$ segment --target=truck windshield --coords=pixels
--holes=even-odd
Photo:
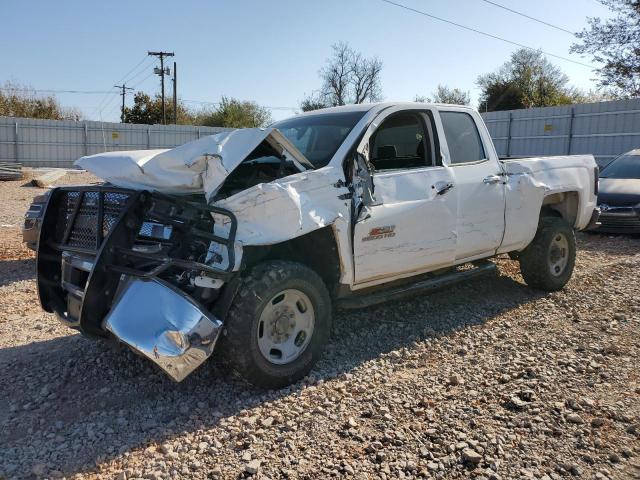
[[[326,166],[352,129],[364,115],[365,111],[329,113],[295,117],[272,124],[271,126],[280,130],[285,137],[294,144],[303,155],[317,168]]]
[[[640,155],[623,155],[614,160],[613,162],[604,168],[600,175],[601,178],[628,179],[640,179]]]

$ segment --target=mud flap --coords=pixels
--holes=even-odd
[[[146,280],[130,277],[123,280],[123,286],[118,294],[110,311],[104,320],[103,327],[134,350],[154,362],[175,381],[181,381],[205,361],[212,353],[222,327],[222,322],[177,288],[157,278]]]

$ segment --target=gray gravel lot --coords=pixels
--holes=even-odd
[[[32,256],[19,245],[18,230],[4,227],[0,271],[0,478],[245,478],[486,478],[640,478],[640,238],[580,234],[576,271],[566,290],[548,295],[525,287],[514,261],[498,259],[499,273],[427,296],[353,312],[338,312],[329,349],[309,379],[281,391],[259,391],[233,376],[215,358],[178,385],[123,348],[77,336],[39,309]],[[0,217],[5,224],[19,224],[31,196],[40,192],[15,182],[0,183]]]

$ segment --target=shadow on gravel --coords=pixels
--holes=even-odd
[[[7,260],[0,260],[0,287],[19,281],[34,279],[36,275],[36,267],[35,258],[29,258],[31,259]]]
[[[95,469],[95,465],[128,451],[197,430],[211,428],[223,418],[297,392],[320,379],[327,380],[351,371],[371,359],[430,337],[448,335],[455,331],[484,323],[501,313],[544,296],[507,276],[490,275],[430,295],[361,310],[337,312],[331,341],[326,354],[313,372],[313,378],[278,391],[263,391],[250,386],[235,377],[215,358],[179,384],[172,383],[166,376],[127,350],[104,341],[94,341],[74,335],[28,345],[0,350],[0,467],[0,476],[29,476],[34,465],[46,465],[45,471],[59,470],[66,474]]]

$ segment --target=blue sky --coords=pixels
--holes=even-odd
[[[296,108],[304,95],[319,87],[318,70],[331,53],[331,44],[343,40],[367,56],[377,55],[384,63],[382,86],[385,100],[412,100],[416,94],[429,95],[439,83],[470,91],[475,105],[478,93],[474,83],[478,75],[498,68],[517,47],[423,17],[378,0],[349,0],[295,1],[291,0],[179,1],[33,1],[26,2],[4,1],[0,6],[1,84],[9,79],[38,89],[107,91],[145,57],[147,50],[168,50],[177,53],[179,95],[183,99],[216,102],[223,95],[252,100],[267,106]],[[395,0],[401,3],[517,42],[586,63],[592,62],[568,53],[573,36],[513,14],[479,0]],[[595,0],[495,0],[501,4],[573,31],[586,26],[586,16],[609,16],[609,11]],[[114,94],[55,94],[65,106],[78,106],[87,118],[118,121],[120,97]],[[159,77],[150,74],[156,62],[149,57],[130,74],[127,83],[151,94],[159,91]],[[586,90],[594,87],[592,70],[576,64],[549,58],[567,73],[573,85]],[[294,112],[285,108],[272,110],[274,119],[284,118]]]

